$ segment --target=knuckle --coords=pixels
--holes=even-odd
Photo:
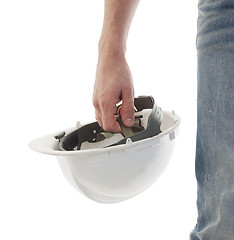
[[[98,122],[98,123],[100,127],[103,127],[102,123],[99,119]]]
[[[125,91],[129,93],[132,93],[133,91],[133,90],[132,86],[128,85],[127,84],[124,88]]]
[[[110,125],[103,125],[103,129],[108,132],[108,131],[112,131],[112,129]]]
[[[108,102],[107,98],[104,96],[100,96],[100,97],[93,99],[93,104],[96,109],[100,109],[99,108],[103,110],[105,110],[107,108]]]
[[[103,123],[103,127],[105,131],[113,131],[114,129],[115,122],[110,121],[106,121]]]
[[[127,83],[127,85],[126,83],[123,87],[123,90],[128,93],[131,94],[134,92],[134,89],[132,84]]]
[[[107,101],[105,97],[104,96],[100,96],[99,99],[99,104],[102,109],[105,109]]]
[[[98,101],[95,97],[93,100],[93,106],[96,108],[98,108],[99,104],[98,105]]]

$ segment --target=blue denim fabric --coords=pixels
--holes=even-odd
[[[198,66],[198,92],[197,107],[198,111],[197,130],[196,167],[196,175],[198,187],[198,197],[197,201],[198,215],[197,224],[190,236],[190,240],[234,240],[234,0],[200,0],[198,7],[199,11],[198,21],[197,42]]]

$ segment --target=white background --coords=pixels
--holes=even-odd
[[[176,147],[170,163],[165,172],[155,184],[143,193],[127,201],[116,204],[99,204],[88,199],[73,189],[65,179],[55,158],[30,151],[27,143],[34,138],[73,126],[78,121],[85,122],[94,120],[94,109],[92,105],[92,92],[97,60],[97,45],[102,26],[104,1],[98,0],[75,1],[49,0],[32,1],[26,0],[1,0],[0,5],[0,87],[1,120],[0,192],[0,239],[49,240],[72,240],[76,239],[87,240],[122,240],[189,239],[189,233],[196,224],[196,185],[194,169],[196,126],[196,52],[195,45],[197,6],[197,1],[156,1],[142,0],[139,5],[129,33],[126,56],[133,75],[136,95],[153,95],[158,105],[167,110],[175,110],[182,118],[179,136],[176,140]]]

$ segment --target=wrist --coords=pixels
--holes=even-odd
[[[113,34],[110,36],[101,35],[98,45],[98,51],[99,55],[105,55],[114,56],[125,57],[126,49],[126,45],[125,41],[118,36]]]

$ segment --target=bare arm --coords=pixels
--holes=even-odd
[[[101,126],[107,131],[120,132],[120,127],[116,120],[114,115],[116,111],[116,105],[120,100],[124,101],[120,110],[121,119],[126,126],[132,126],[134,122],[134,88],[131,73],[125,58],[126,47],[126,43],[129,29],[137,7],[139,0],[105,0],[105,6],[103,27],[98,47],[98,60],[96,72],[96,77],[93,95],[93,102],[95,109],[96,118]]]

